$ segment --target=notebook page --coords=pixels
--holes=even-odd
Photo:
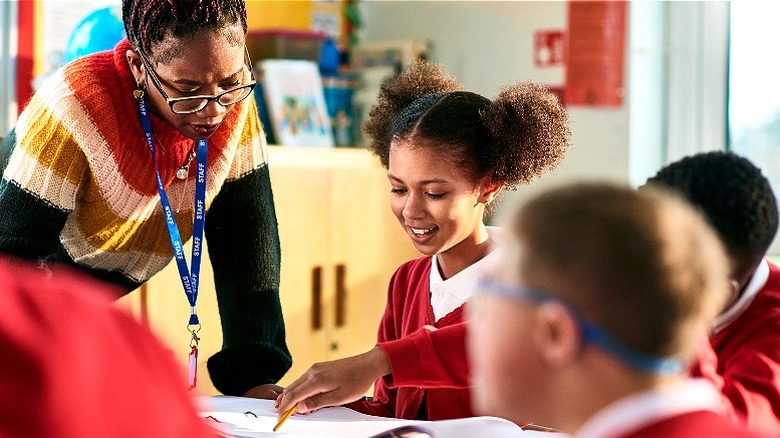
[[[519,438],[560,438],[566,435],[544,432],[524,431],[514,424],[506,420],[494,417],[474,417],[454,420],[432,421],[400,420],[367,415],[342,407],[325,408],[306,415],[296,414],[290,417],[277,432],[271,431],[277,421],[277,413],[272,400],[263,400],[239,397],[217,396],[196,398],[201,417],[209,417],[206,422],[227,436],[244,437],[261,437],[340,438],[344,437],[365,438],[405,425],[418,425],[432,432],[436,438],[462,437]]]

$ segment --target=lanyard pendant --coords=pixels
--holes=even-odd
[[[197,335],[197,331],[192,331],[192,336],[190,344],[191,350],[188,356],[188,390],[192,390],[196,387],[197,379],[197,372],[198,342],[200,339]]]

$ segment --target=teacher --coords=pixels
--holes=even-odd
[[[244,0],[123,0],[122,16],[127,37],[110,50],[78,58],[59,70],[42,85],[25,108],[4,144],[11,151],[0,185],[0,251],[43,264],[62,263],[74,265],[131,293],[174,259],[182,279],[182,289],[159,292],[181,294],[181,304],[191,310],[182,339],[191,343],[190,363],[196,362],[198,333],[197,297],[204,233],[213,269],[223,335],[223,348],[207,360],[212,384],[224,394],[274,398],[280,389],[275,384],[291,366],[279,297],[280,245],[265,150],[266,144],[252,95],[254,83],[251,64],[245,44],[247,26]],[[182,244],[193,238],[193,253],[185,257]],[[197,365],[191,365],[190,382],[195,384]]]

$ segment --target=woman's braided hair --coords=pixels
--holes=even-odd
[[[153,45],[162,41],[169,33],[173,36],[178,38],[190,36],[202,31],[219,30],[235,23],[240,23],[245,34],[247,30],[247,18],[244,0],[122,0],[122,15],[126,35],[133,46],[147,54],[151,54]]]

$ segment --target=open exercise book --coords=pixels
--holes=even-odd
[[[458,437],[523,438],[560,438],[566,435],[557,433],[530,431],[524,431],[512,422],[496,417],[475,417],[453,420],[429,421],[401,420],[365,415],[343,407],[324,408],[313,413],[305,415],[296,414],[289,418],[277,432],[272,431],[277,421],[277,413],[272,400],[264,400],[240,397],[220,396],[196,398],[201,417],[205,418],[207,423],[222,435],[229,437],[308,437],[316,438],[333,437],[365,438],[380,437],[422,437],[426,435],[385,434],[390,431],[399,430],[408,426],[416,426],[416,430],[427,432],[429,436],[436,438]]]

